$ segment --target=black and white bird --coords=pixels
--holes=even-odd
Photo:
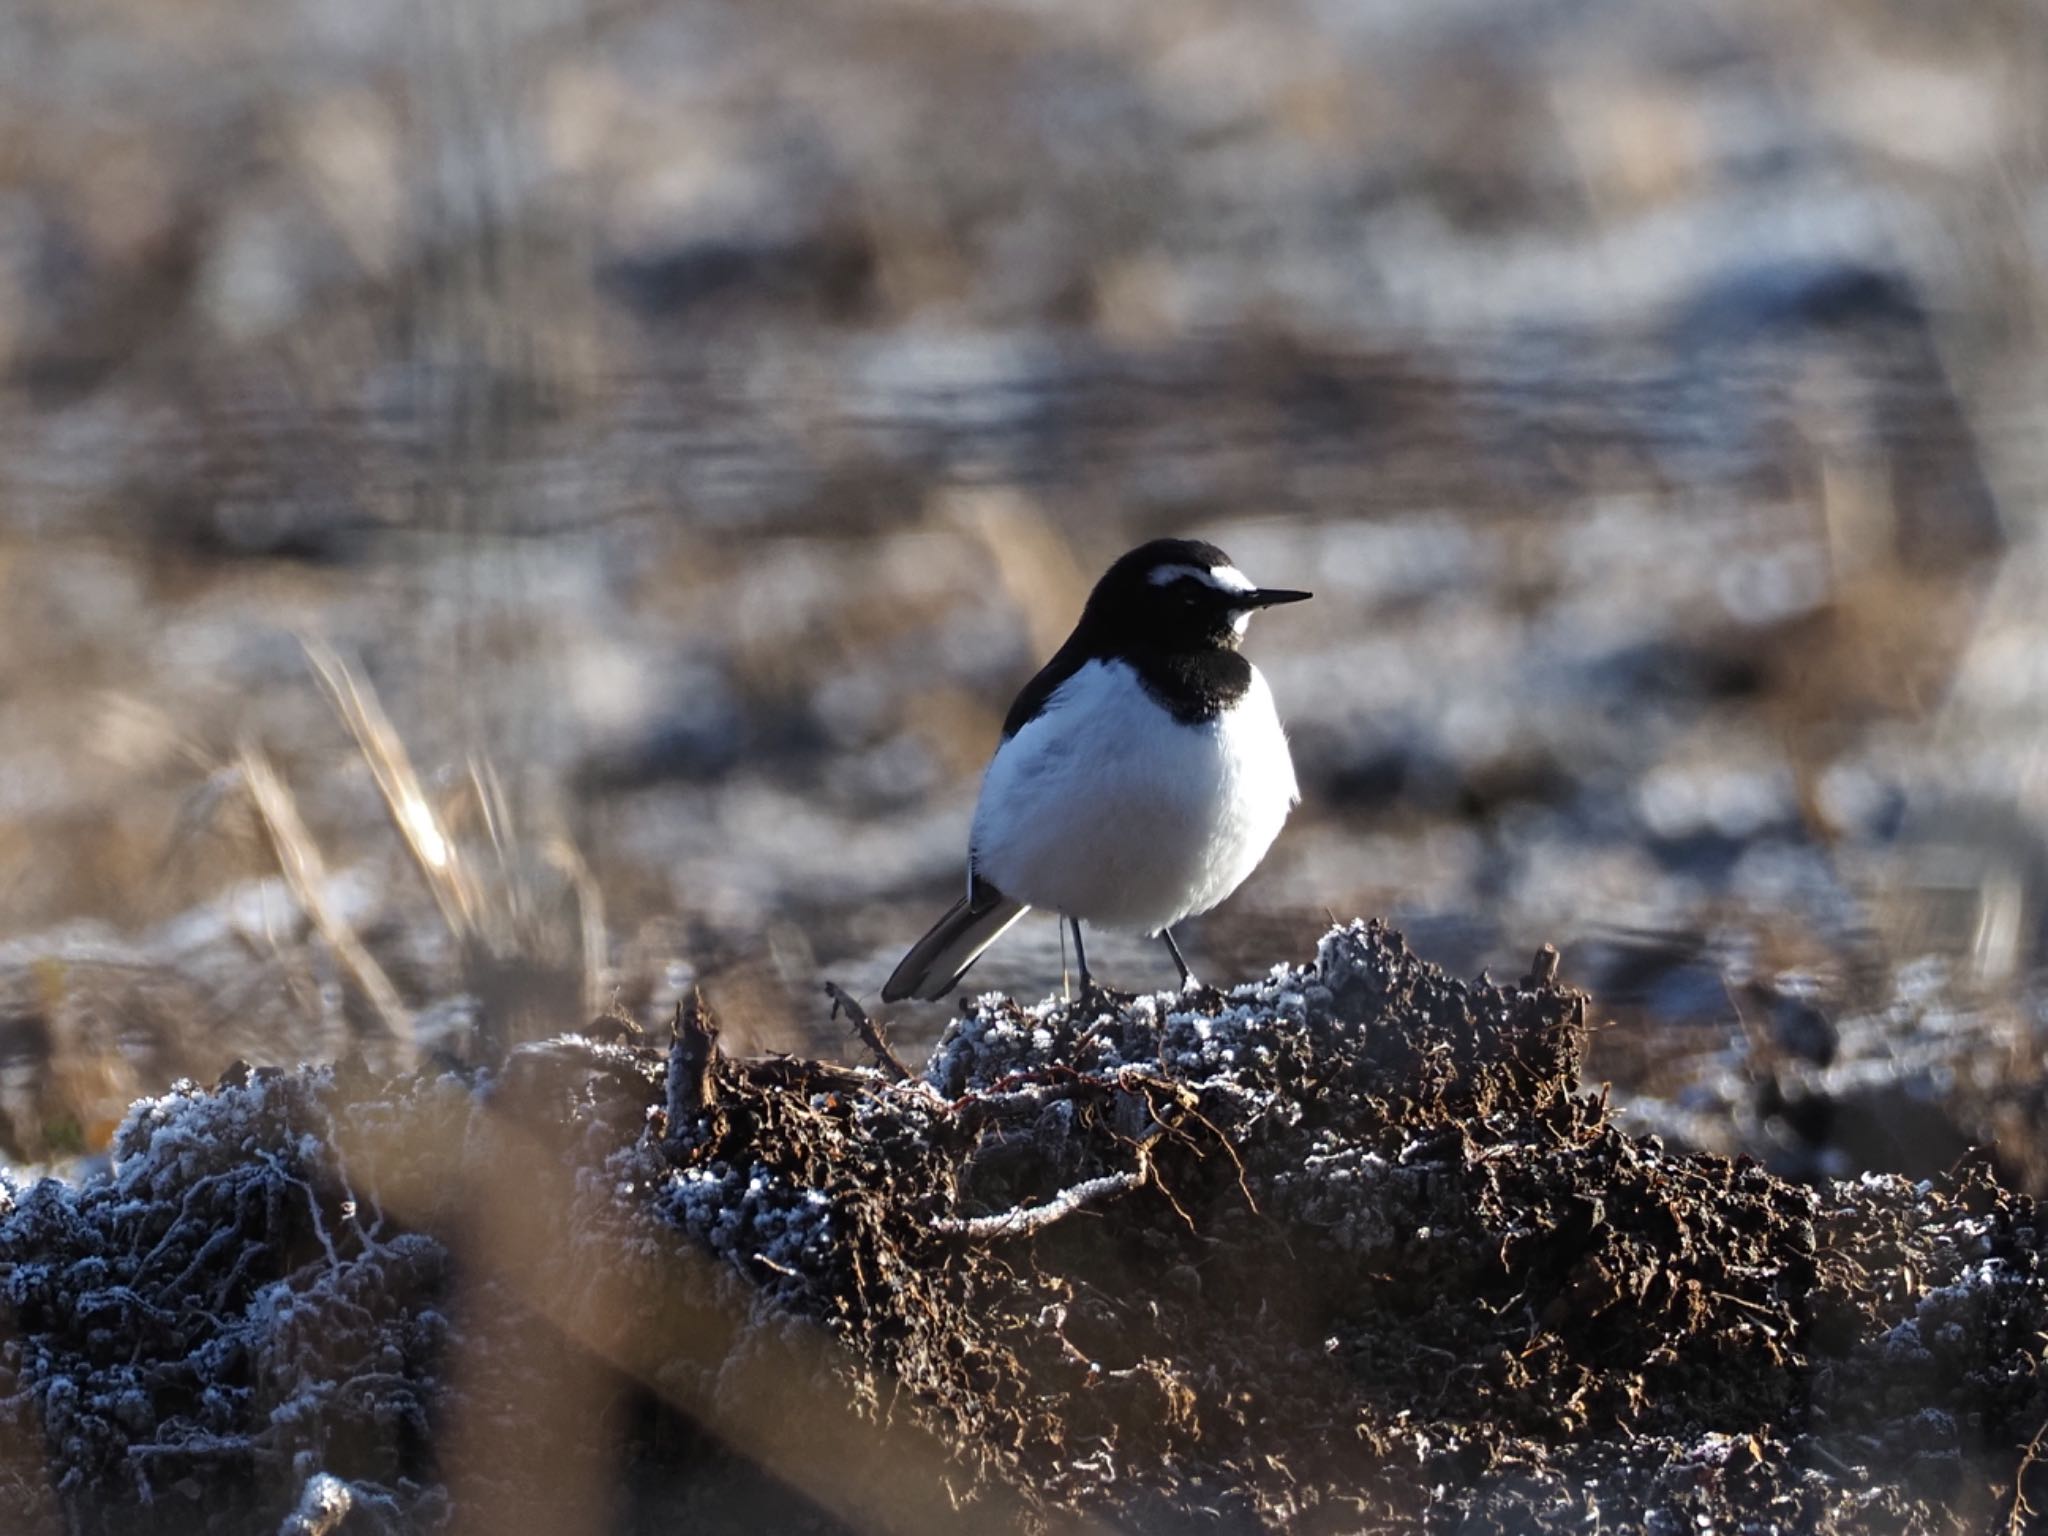
[[[1084,997],[1093,990],[1080,932],[1084,922],[1163,937],[1185,987],[1193,982],[1172,932],[1173,924],[1214,907],[1238,887],[1266,855],[1299,795],[1288,745],[1267,682],[1238,649],[1254,610],[1309,598],[1306,592],[1255,587],[1212,543],[1174,539],[1149,542],[1119,558],[1097,583],[1071,636],[1014,701],[983,782],[971,832],[966,893],[908,953],[881,990],[884,1000],[941,998],[1000,935],[1033,906],[1056,911],[1071,925]]]

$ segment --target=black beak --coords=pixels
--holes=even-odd
[[[1260,588],[1239,595],[1232,606],[1248,609],[1256,609],[1306,601],[1313,595],[1309,592],[1284,589],[1266,589]]]

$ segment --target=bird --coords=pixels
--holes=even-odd
[[[1173,934],[1174,924],[1223,902],[1263,860],[1300,795],[1288,744],[1267,680],[1239,650],[1254,611],[1309,599],[1310,592],[1258,587],[1212,542],[1178,538],[1149,541],[1118,558],[1094,586],[1072,634],[1015,698],[983,778],[970,832],[966,892],[908,952],[881,989],[883,1001],[942,999],[1008,928],[1034,907],[1055,911],[1072,930],[1083,1000],[1096,992],[1082,937],[1083,922],[1163,938],[1185,991],[1197,985]]]

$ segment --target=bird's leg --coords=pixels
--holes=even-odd
[[[1085,1003],[1091,1000],[1096,991],[1089,969],[1082,938],[1081,925],[1078,918],[1069,917],[1067,921],[1072,928],[1077,966],[1080,978],[1080,1000]]]
[[[1199,987],[1169,927],[1161,930],[1161,935],[1178,970],[1181,989],[1187,991]]]

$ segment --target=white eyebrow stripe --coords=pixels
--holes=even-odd
[[[1223,590],[1241,593],[1255,590],[1255,584],[1233,565],[1223,565],[1208,573],[1212,583]]]
[[[1192,578],[1222,592],[1241,593],[1255,590],[1253,583],[1234,566],[1224,565],[1213,569],[1187,564],[1176,564],[1157,567],[1148,574],[1149,584],[1163,586],[1184,578]]]

